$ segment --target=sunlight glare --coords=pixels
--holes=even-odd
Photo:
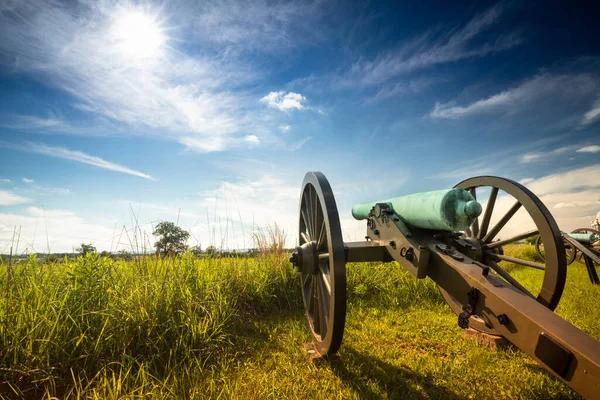
[[[166,38],[163,33],[160,25],[152,15],[136,10],[121,13],[116,19],[111,28],[111,32],[115,40],[115,44],[121,53],[126,57],[138,60],[141,59],[154,58],[159,55]]]

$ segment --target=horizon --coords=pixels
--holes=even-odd
[[[276,224],[287,234],[286,249],[296,246],[300,187],[306,171],[322,171],[334,190],[345,241],[361,240],[367,226],[350,215],[352,204],[450,187],[471,176],[495,175],[521,182],[544,202],[563,231],[589,226],[600,210],[600,58],[598,12],[592,3],[565,4],[557,1],[540,6],[513,2],[471,1],[456,7],[445,2],[356,4],[338,1],[289,2],[237,1],[192,3],[185,0],[167,2],[101,1],[55,2],[27,0],[0,5],[0,254],[6,254],[18,230],[21,244],[36,253],[66,253],[82,243],[90,243],[100,251],[130,250],[136,239],[153,246],[152,230],[158,221],[172,221],[191,233],[188,245],[238,250],[251,248],[252,233]]]

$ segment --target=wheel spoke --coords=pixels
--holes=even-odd
[[[483,243],[490,243],[491,241],[500,231],[512,217],[521,207],[521,204],[518,200],[500,220],[486,235],[483,239]]]
[[[531,267],[536,269],[545,270],[546,268],[545,264],[538,263],[530,261],[512,257],[498,254],[495,254],[490,252],[486,252],[487,255],[493,258],[496,258],[500,260],[510,262],[515,264],[519,264],[525,266]]]
[[[329,253],[322,253],[318,255],[318,259],[321,260],[327,260],[329,257]]]
[[[506,244],[512,243],[538,234],[539,232],[537,229],[533,230],[516,235],[508,239],[503,240],[491,243],[486,246],[488,248],[493,248],[505,245]]]
[[[329,296],[326,291],[326,288],[324,287],[324,283],[322,279],[318,279],[319,282],[318,287],[319,306],[320,328],[320,332],[321,336],[325,336],[327,331],[328,326],[327,325],[327,321],[329,313]]]
[[[467,229],[466,227],[465,233],[467,237],[473,237],[473,235],[470,227],[468,227]]]
[[[320,333],[320,309],[318,295],[318,284],[316,276],[313,275],[311,289],[311,300],[312,298],[311,306],[313,322],[313,328],[316,333]]]
[[[309,236],[306,236],[308,235],[304,232],[301,232],[300,234],[303,239],[304,239],[305,243],[309,243],[311,241]]]
[[[493,260],[488,260],[488,265],[499,275],[503,278],[509,283],[525,294],[535,299],[536,297],[532,294],[524,287],[514,278],[512,276]]]
[[[326,224],[324,218],[321,225],[321,227],[317,242],[317,250],[321,249],[322,243],[323,245],[325,238],[326,240],[325,230]]]
[[[306,217],[305,222],[307,225],[307,231],[310,238],[312,239],[314,234],[313,225],[313,218],[312,211],[313,213],[312,204],[312,200],[310,194],[310,190],[311,186],[310,185],[305,193],[305,203]]]
[[[478,237],[479,231],[479,220],[477,216],[471,226],[472,227],[471,232],[472,230],[472,237]],[[470,194],[472,195],[475,200],[477,200],[476,193],[476,189],[477,188],[473,187],[469,189]]]
[[[330,278],[328,274],[324,274],[326,273],[322,270],[321,271],[321,277],[324,285],[329,296],[331,296],[331,289],[329,279]]]
[[[302,283],[303,283],[303,287],[308,287],[311,280],[312,275],[310,274],[306,274],[304,275]]]
[[[310,240],[310,230],[309,225],[310,227],[308,220],[309,220],[305,209],[303,207],[301,210],[302,219],[303,218],[306,230],[307,235],[308,233],[308,238],[306,238],[306,234],[303,232],[301,232],[301,236],[302,234],[305,239],[305,242],[309,242]]]
[[[478,236],[476,236],[480,239],[486,235],[488,230],[491,217],[495,203],[498,191],[498,188],[492,187],[490,194],[484,214]]]

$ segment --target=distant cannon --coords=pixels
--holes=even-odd
[[[575,327],[553,312],[561,297],[565,283],[567,266],[563,238],[552,216],[542,202],[523,185],[507,179],[487,176],[468,179],[456,185],[455,189],[413,195],[353,206],[354,218],[366,220],[367,234],[365,241],[344,243],[336,204],[332,190],[325,176],[319,172],[308,172],[301,187],[299,225],[299,244],[290,260],[299,270],[304,306],[315,350],[322,356],[330,356],[337,352],[342,342],[346,315],[346,262],[396,261],[417,278],[429,277],[436,282],[445,300],[458,316],[458,325],[463,328],[473,328],[483,333],[501,335],[532,357],[554,375],[585,397],[597,399],[600,392],[600,342]],[[538,235],[543,239],[546,260],[543,264],[503,254],[502,246]],[[532,292],[500,265],[502,261],[544,271],[540,288]],[[519,210],[525,210],[535,224],[535,229],[520,233],[503,240],[493,241]],[[513,205],[497,219],[491,218],[497,203],[507,204],[506,199]],[[485,209],[478,203],[476,189],[480,194],[489,192]]]
[[[579,228],[570,233],[561,232],[564,242],[567,255],[567,264],[569,265],[576,259],[583,260],[586,266],[589,278],[592,284],[600,284],[600,280],[597,273],[595,265],[600,265],[600,231],[588,228]],[[542,238],[538,236],[535,243],[537,253],[543,259],[545,259],[545,252]]]

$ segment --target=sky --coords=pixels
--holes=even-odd
[[[366,225],[351,218],[351,204],[417,192],[449,188],[471,176],[495,175],[521,182],[542,199],[563,231],[589,226],[600,208],[600,13],[591,3],[550,1],[541,6],[530,2],[453,2],[235,1],[55,1],[9,0],[0,3],[0,252],[67,252],[84,242],[108,251],[153,248],[152,230],[159,221],[172,221],[192,233],[187,244],[235,249],[253,248],[252,235],[276,224],[286,232],[288,247],[297,242],[300,187],[306,171],[323,171],[334,190],[345,240],[362,240]],[[513,229],[526,229],[525,220]]]

